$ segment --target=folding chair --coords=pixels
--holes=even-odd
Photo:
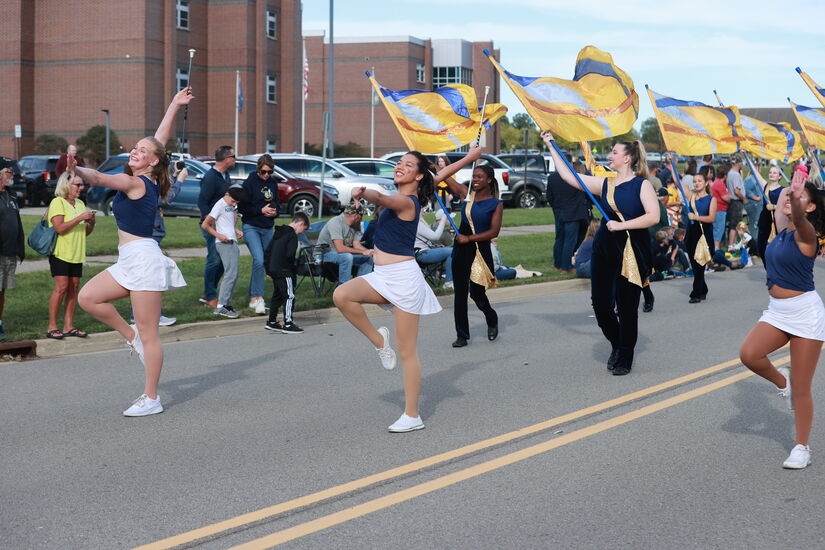
[[[310,280],[316,297],[320,297],[324,292],[325,283],[330,283],[329,289],[333,288],[338,279],[338,265],[331,262],[323,262],[323,254],[329,251],[329,246],[316,244],[318,236],[326,221],[314,222],[304,233],[299,236],[299,244],[296,273],[300,276],[296,288],[308,277]]]
[[[433,287],[439,287],[443,285],[442,274],[445,273],[445,261],[449,261],[449,259],[438,263],[423,263],[419,258],[417,253],[416,256],[416,260],[428,284]]]

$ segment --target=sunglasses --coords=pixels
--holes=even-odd
[[[260,174],[264,175],[268,175],[274,173],[274,170],[260,170]]]
[[[69,184],[72,186],[76,187],[80,187],[80,188],[84,187],[84,184]]]

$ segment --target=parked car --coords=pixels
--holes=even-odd
[[[395,163],[385,160],[369,158],[335,158],[336,162],[350,169],[359,175],[384,177],[390,179],[394,178]]]
[[[523,172],[525,169],[525,164],[528,172],[538,172],[546,175],[555,170],[554,162],[549,153],[521,154],[523,153],[507,153],[497,155],[497,157],[508,165],[517,172]]]
[[[298,178],[276,165],[275,172],[269,178],[275,178],[278,183],[279,200],[282,205],[286,205],[286,212],[291,215],[297,212],[304,212],[311,218],[318,215],[318,203],[321,189],[317,183],[304,179]],[[255,171],[257,167],[256,162],[246,160],[236,159],[235,167],[228,173],[233,182],[243,183],[251,173]],[[324,183],[324,214],[338,214],[341,209],[338,190],[334,186]],[[211,167],[216,161],[212,158],[200,159]]]
[[[41,204],[48,204],[52,200],[57,183],[55,168],[60,155],[29,155],[21,158],[18,163],[22,178],[26,180],[29,187],[28,196],[28,204],[31,206],[37,206]]]
[[[354,187],[364,186],[384,194],[391,195],[398,192],[393,180],[371,176],[360,176],[348,168],[332,160],[326,160],[326,167],[322,157],[295,153],[291,154],[279,153],[270,154],[277,166],[295,176],[320,183],[322,171],[326,182],[338,189],[340,205],[345,206],[351,202],[351,192]],[[374,212],[375,206],[362,199],[361,203],[370,215]],[[241,160],[257,161],[261,154],[242,156]]]
[[[1,160],[11,164],[13,171],[13,180],[10,191],[15,198],[19,207],[23,207],[30,204],[30,201],[32,182],[23,176],[17,160],[5,157],[0,157]]]

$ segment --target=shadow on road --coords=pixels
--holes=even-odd
[[[794,438],[794,421],[793,412],[786,409],[782,399],[776,396],[771,384],[765,380],[746,380],[732,386],[737,390],[731,399],[738,410],[738,414],[722,425],[722,429],[729,433],[758,436],[778,443],[781,447],[785,447]]]

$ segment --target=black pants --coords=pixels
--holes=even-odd
[[[644,298],[644,305],[653,305],[655,300],[652,290],[650,285],[643,287],[642,291]]]
[[[455,245],[452,260],[452,267],[454,287],[454,319],[457,336],[470,339],[468,315],[468,295],[472,298],[479,310],[483,312],[488,327],[494,327],[498,325],[498,316],[489,301],[484,287],[470,281],[471,266],[475,258],[476,250],[476,243],[470,243],[463,245]],[[492,272],[493,263],[489,241],[477,243],[478,247],[484,260]]]
[[[284,324],[292,323],[292,317],[295,299],[295,277],[283,277],[273,276],[274,290],[271,298],[269,318],[269,322],[276,322],[279,310],[283,305],[284,309]]]
[[[634,350],[638,335],[638,309],[642,288],[630,282],[621,275],[621,256],[617,254],[604,255],[595,253],[592,257],[591,292],[592,305],[597,322],[605,337],[618,352],[618,356],[616,366],[632,367]]]
[[[712,224],[692,221],[688,230],[688,234],[686,237],[686,244],[694,277],[692,290],[690,294],[690,298],[699,298],[704,299],[708,292],[708,287],[705,281],[705,266],[698,264],[695,260],[695,253],[698,242],[703,233],[712,256],[714,252],[714,244],[712,232]]]

